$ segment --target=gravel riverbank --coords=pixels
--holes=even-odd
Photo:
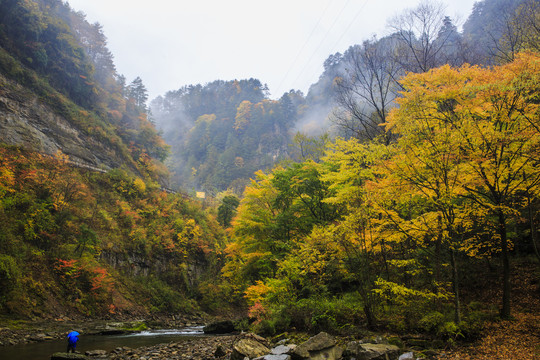
[[[112,360],[135,360],[180,359],[191,359],[195,360],[228,358],[232,351],[232,345],[238,336],[220,336],[216,337],[209,337],[184,341],[139,348],[134,349],[126,347],[120,347],[108,353],[96,354],[90,358],[106,358]]]

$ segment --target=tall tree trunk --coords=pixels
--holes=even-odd
[[[540,253],[538,247],[536,243],[536,230],[535,230],[533,218],[531,204],[530,195],[528,191],[527,190],[528,210],[529,220],[530,226],[531,240],[537,259],[540,260]]]
[[[386,247],[384,239],[382,241],[382,250],[383,260],[384,262],[387,281],[390,281],[390,276],[388,264],[386,252]]]
[[[454,321],[457,325],[461,322],[460,303],[460,298],[458,270],[455,251],[452,247],[451,251],[451,255],[452,277],[452,284],[454,295]]]
[[[506,229],[506,219],[504,214],[502,210],[498,210],[498,219],[499,223],[498,226],[499,234],[501,241],[502,256],[503,272],[503,295],[502,302],[501,317],[506,319],[510,317],[511,313],[510,294],[511,289],[510,282],[510,267],[508,249],[508,245]]]
[[[440,214],[438,217],[438,228],[437,237],[435,243],[435,279],[437,283],[440,283],[441,279],[441,247],[443,234],[442,231],[442,220]]]

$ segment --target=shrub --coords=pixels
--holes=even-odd
[[[361,304],[354,294],[346,294],[342,297],[335,297],[329,298],[320,296],[308,298],[286,304],[279,305],[271,309],[271,317],[276,331],[287,331],[290,327],[294,327],[298,330],[312,332],[326,331],[336,333],[341,333],[344,329],[358,324],[363,317],[361,308]]]
[[[444,322],[444,316],[441,312],[434,311],[427,314],[423,317],[422,317],[418,323],[419,327],[423,329],[424,331],[429,332],[435,332]]]
[[[438,327],[437,332],[439,336],[449,339],[456,339],[459,337],[464,337],[459,326],[454,322],[452,321],[448,321],[450,322],[445,322],[441,325]]]
[[[18,281],[20,274],[19,269],[16,262],[14,258],[9,255],[0,254],[0,304],[4,303],[9,292],[14,289]]]

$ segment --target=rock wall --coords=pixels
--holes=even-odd
[[[107,169],[119,166],[122,162],[118,157],[113,149],[99,142],[94,138],[86,134],[78,128],[68,119],[58,114],[30,91],[0,74],[0,142],[10,145],[20,146],[26,149],[52,155],[56,154],[59,149],[72,160],[87,165]]]
[[[181,260],[173,256],[153,256],[149,258],[143,254],[135,253],[123,253],[103,250],[100,257],[111,266],[116,269],[130,276],[147,276],[151,274],[156,275],[164,274],[180,263]],[[208,270],[208,264],[201,259],[191,259],[186,263],[185,270],[186,285],[193,286],[197,284],[204,276]]]

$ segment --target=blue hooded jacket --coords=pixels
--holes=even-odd
[[[75,347],[76,344],[78,340],[79,333],[75,331],[71,331],[67,336],[69,344]]]

